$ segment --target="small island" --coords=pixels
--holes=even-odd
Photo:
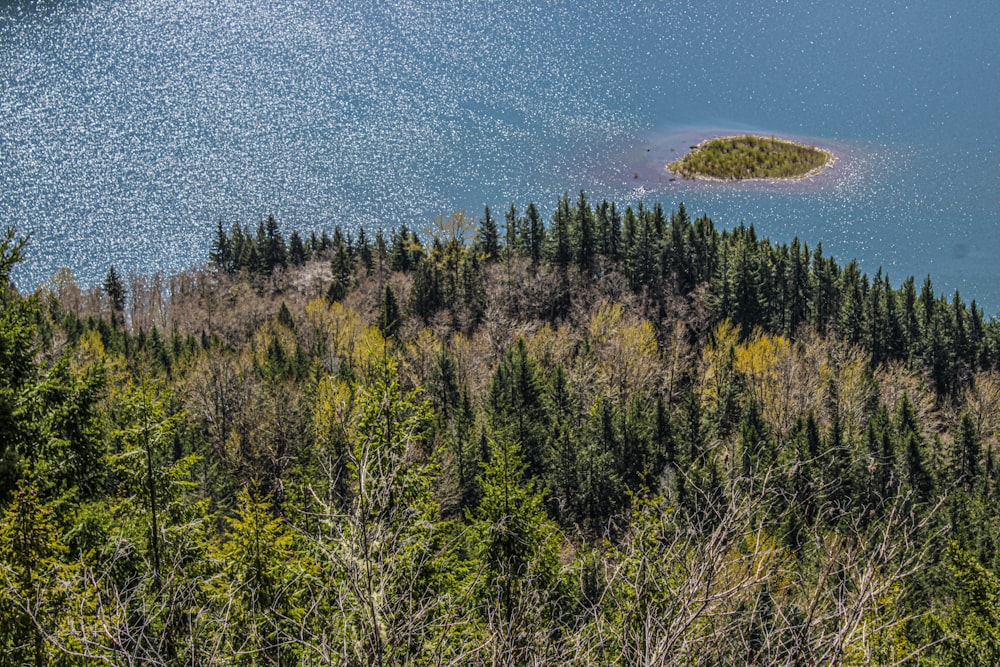
[[[788,140],[754,135],[739,135],[712,138],[692,147],[690,152],[678,160],[667,165],[666,169],[685,178],[716,181],[751,180],[798,180],[815,176],[834,164],[835,156],[831,151]]]

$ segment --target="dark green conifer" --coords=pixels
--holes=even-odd
[[[288,262],[294,266],[300,266],[305,263],[307,256],[305,246],[298,231],[293,231],[289,237],[288,250]]]
[[[840,309],[836,322],[836,331],[839,337],[846,342],[854,344],[861,344],[866,323],[864,309],[867,286],[855,261],[851,261],[845,268],[841,275],[840,291],[842,295]]]
[[[278,323],[293,331],[295,330],[295,324],[290,311],[284,301],[282,301],[277,315],[277,319]]]
[[[973,417],[966,411],[962,416],[955,442],[955,451],[953,456],[956,481],[969,491],[980,479],[982,465],[981,461],[982,455],[982,446]]]
[[[232,248],[221,219],[219,219],[216,226],[215,237],[212,244],[209,255],[211,261],[220,269],[228,273],[232,273],[234,269]]]
[[[102,284],[103,289],[110,302],[112,313],[112,323],[122,322],[126,298],[126,289],[113,264],[109,270]]]
[[[520,447],[524,454],[529,477],[542,477],[546,470],[548,457],[545,445],[549,417],[546,407],[544,387],[537,362],[529,356],[523,338],[519,340],[504,354],[493,376],[488,399],[488,407],[494,431],[507,433]]]
[[[581,189],[572,218],[573,253],[576,264],[583,275],[588,275],[592,271],[596,247],[594,215],[585,193]]]
[[[319,240],[318,249],[319,253],[324,253],[329,250],[332,246],[332,241],[326,230],[322,230]]]
[[[412,269],[410,248],[411,242],[410,233],[406,225],[401,225],[398,230],[393,230],[390,237],[390,251],[389,267],[395,271],[408,272]]]
[[[522,238],[521,229],[523,225],[523,220],[518,217],[518,211],[512,203],[505,215],[505,245],[504,249],[505,255],[508,258],[516,254],[523,254],[524,250],[520,245],[520,239]]]
[[[537,264],[542,256],[545,240],[545,227],[539,211],[533,202],[530,202],[526,210],[526,216],[527,222],[525,230],[527,251],[533,263]]]
[[[357,249],[357,253],[362,265],[369,274],[373,267],[373,257],[371,244],[370,244],[364,227],[361,227],[358,232],[358,237],[356,245]]]
[[[395,336],[401,321],[401,315],[397,299],[393,290],[390,285],[386,283],[381,299],[378,313],[377,324],[378,328],[386,338],[391,338]]]
[[[490,262],[499,259],[499,233],[496,221],[491,214],[490,207],[487,205],[484,210],[484,216],[480,221],[479,228],[476,235],[476,248],[483,260]]]
[[[553,217],[551,236],[552,247],[551,252],[551,259],[558,268],[566,268],[571,262],[573,257],[570,234],[570,227],[572,215],[568,195],[564,193],[560,199]]]
[[[408,307],[410,312],[419,317],[426,323],[429,319],[441,306],[439,283],[436,270],[432,261],[422,261],[415,270],[413,284],[410,294]]]
[[[345,246],[342,242],[335,248],[331,262],[332,280],[327,292],[327,298],[328,302],[342,301],[352,286],[353,272],[353,264]]]

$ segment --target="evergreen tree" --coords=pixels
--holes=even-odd
[[[505,214],[505,257],[509,258],[515,254],[523,254],[525,249],[520,246],[520,241],[522,237],[521,230],[523,226],[523,222],[518,216],[518,211],[512,203]]]
[[[249,231],[243,228],[238,222],[234,222],[231,228],[230,237],[230,243],[233,262],[234,272],[243,270],[250,271],[255,270],[255,264],[257,256],[256,251],[256,245],[252,236]]]
[[[580,498],[578,502],[584,526],[590,534],[603,535],[609,533],[609,521],[621,508],[626,490],[622,474],[622,465],[618,459],[621,451],[621,436],[615,427],[616,420],[609,400],[599,396],[589,411],[578,448],[577,458],[579,469]]]
[[[921,319],[921,330],[926,337],[932,329],[932,325],[936,317],[937,304],[930,275],[926,275],[919,296],[919,311]]]
[[[592,271],[596,246],[594,217],[592,209],[583,190],[581,189],[572,219],[573,252],[576,265],[583,275],[587,275]]]
[[[340,226],[335,224],[332,237],[326,245],[326,248],[333,248],[342,244],[347,245],[347,240]]]
[[[23,480],[14,495],[13,501],[0,516],[0,626],[0,649],[7,664],[42,666],[49,664],[49,656],[55,652],[48,638],[53,637],[63,614],[58,586],[67,569],[61,562],[66,550],[57,527],[52,507],[41,501],[36,486]]]
[[[551,233],[551,241],[552,245],[551,254],[552,262],[559,268],[565,268],[571,263],[573,256],[570,233],[570,228],[572,215],[568,195],[564,193],[560,199],[553,217]]]
[[[252,272],[259,273],[267,273],[271,267],[267,264],[268,254],[268,246],[267,231],[265,225],[264,219],[259,219],[256,230],[254,235],[255,261],[253,265],[249,267]]]
[[[215,236],[209,254],[210,260],[220,269],[228,273],[232,273],[235,269],[233,261],[233,254],[230,242],[222,223],[221,218],[217,222]]]
[[[124,287],[116,310],[109,284],[86,300],[65,276],[27,296],[10,281],[25,240],[0,233],[0,663],[35,664],[624,664],[861,663],[994,664],[1000,628],[993,600],[1000,566],[1000,531],[991,511],[1000,495],[996,451],[1000,325],[958,295],[936,296],[928,278],[919,294],[911,277],[896,291],[882,270],[870,277],[798,242],[772,244],[747,226],[716,233],[710,219],[638,204],[620,218],[612,202],[591,208],[582,192],[575,205],[563,194],[552,220],[569,226],[546,237],[533,205],[522,218],[508,208],[505,247],[537,261],[490,268],[480,248],[436,236],[426,246],[405,226],[394,234],[391,254],[380,231],[372,244],[341,231],[289,241],[289,258],[309,246],[330,262],[332,304],[316,298],[312,271],[262,280],[276,228],[215,225],[214,265],[177,276],[168,285],[136,278],[133,332],[116,325],[125,304]],[[615,301],[626,318],[644,317],[642,341],[602,315]],[[409,312],[434,326],[399,326]],[[455,229],[478,222],[455,214]],[[530,302],[516,304],[518,280]]]
[[[530,202],[526,210],[526,214],[527,224],[525,229],[528,252],[533,264],[537,264],[540,261],[543,251],[545,240],[545,227],[539,211],[533,202]]]
[[[106,478],[107,471],[104,461],[106,450],[98,417],[98,404],[104,396],[106,385],[105,375],[99,368],[89,369],[85,372],[74,372],[69,359],[63,356],[47,371],[21,399],[18,411],[31,440],[30,454],[31,476],[49,492],[61,494],[65,500],[87,500],[93,498],[101,488]],[[160,340],[160,351],[153,354],[162,358],[167,357]]]
[[[297,231],[293,231],[289,237],[288,252],[288,262],[294,266],[300,266],[305,263],[307,256],[306,249],[301,236]]]
[[[546,516],[541,495],[525,475],[525,467],[516,444],[503,438],[490,441],[491,456],[483,471],[482,482],[483,496],[474,523],[477,534],[483,575],[477,587],[484,613],[498,623],[502,642],[515,664],[527,664],[531,662],[528,630],[541,624],[554,612],[554,605],[561,595],[558,579],[558,534]]]
[[[466,327],[471,329],[482,321],[486,310],[486,300],[485,277],[483,271],[483,267],[475,253],[467,253],[462,258],[458,269],[462,309],[464,313]]]
[[[596,218],[598,251],[608,260],[613,263],[618,263],[622,220],[621,216],[614,202],[609,202],[605,198],[596,209]]]
[[[545,392],[540,371],[536,362],[529,356],[523,338],[519,340],[504,354],[494,374],[490,387],[488,403],[491,420],[495,432],[504,433],[513,440],[524,453],[528,476],[541,477],[545,474],[549,457],[546,450],[546,436],[549,420],[545,404]]]
[[[632,290],[638,292],[642,290],[644,286],[651,286],[648,282],[652,279],[653,263],[653,248],[647,244],[652,242],[648,221],[642,213],[641,202],[639,215],[630,206],[625,209],[621,254],[622,258],[622,268]]]
[[[264,244],[259,250],[265,271],[269,273],[278,267],[286,268],[288,259],[287,247],[274,216],[269,215],[264,226]]]
[[[359,228],[357,243],[357,253],[362,265],[369,274],[372,270],[373,266],[373,254],[371,245],[368,240],[364,227]]]
[[[884,345],[887,358],[898,360],[906,360],[906,348],[904,340],[903,327],[896,296],[890,284],[888,276],[886,274],[881,287],[882,299],[884,303],[885,321],[885,341]]]
[[[709,284],[709,294],[706,300],[706,306],[711,317],[714,322],[722,322],[732,318],[734,308],[733,275],[729,259],[730,253],[723,251]]]
[[[677,467],[683,471],[685,466],[702,463],[706,454],[705,442],[703,440],[701,418],[702,411],[699,398],[693,389],[688,388],[684,393],[682,405],[680,444]]]
[[[718,246],[719,236],[714,227],[711,219],[706,215],[701,215],[691,227],[689,237],[686,245],[692,253],[691,264],[696,276],[695,283],[699,284],[708,281],[715,272],[719,253]]]
[[[352,280],[354,271],[352,262],[345,244],[341,243],[336,246],[331,261],[332,280],[327,292],[327,298],[328,302],[342,301],[352,286]]]
[[[222,569],[221,576],[212,580],[208,588],[214,604],[224,611],[225,625],[221,630],[228,639],[222,653],[236,664],[292,664],[291,648],[295,627],[290,618],[293,588],[290,584],[294,571],[293,535],[280,516],[274,516],[271,502],[257,491],[244,489],[238,493],[235,516],[225,518],[229,529],[221,542],[213,546],[212,551]]]
[[[762,277],[751,229],[750,233],[745,232],[739,235],[731,260],[733,319],[734,323],[740,326],[743,332],[748,333],[763,322],[763,314],[765,304],[762,298]]]
[[[126,297],[126,289],[117,272],[112,264],[102,284],[103,289],[110,301],[112,312],[112,323],[122,323]]]
[[[924,503],[929,501],[932,497],[935,485],[932,472],[928,464],[924,437],[913,404],[908,395],[904,393],[903,397],[899,400],[896,410],[896,426],[902,446],[903,466],[905,481],[915,493],[918,502]]]
[[[759,406],[756,400],[751,399],[744,413],[740,426],[740,450],[742,475],[748,479],[765,475],[771,468],[774,462],[766,426],[763,421]]]
[[[29,416],[30,396],[40,393],[34,390],[35,380],[40,372],[36,356],[39,351],[38,324],[43,314],[36,300],[22,298],[9,280],[10,272],[22,258],[22,252],[28,238],[17,236],[14,228],[8,228],[0,238],[0,508],[4,505],[14,490],[19,479],[25,474],[33,456],[37,456],[39,440],[35,425]],[[55,404],[43,406],[47,409],[57,409],[62,406]]]
[[[841,287],[842,301],[836,323],[836,330],[839,337],[846,342],[856,344],[861,344],[866,323],[864,312],[865,295],[868,290],[855,261],[851,261],[845,268],[841,276]]]
[[[820,335],[825,335],[828,329],[833,323],[839,309],[837,282],[838,275],[832,258],[824,258],[822,251],[822,244],[817,244],[813,254],[812,269],[811,323]]]
[[[661,472],[668,466],[676,466],[676,442],[670,417],[667,411],[666,403],[661,395],[656,396],[653,438],[653,447],[654,463],[652,473],[654,478],[658,478]]]
[[[862,333],[862,340],[865,348],[869,351],[872,361],[876,366],[882,364],[888,359],[888,337],[889,329],[887,321],[887,301],[882,291],[882,281],[881,268],[874,278],[865,300],[863,321],[867,325]]]
[[[394,337],[399,327],[401,315],[397,299],[393,290],[390,285],[386,282],[380,303],[378,314],[377,325],[383,336],[387,338]]]
[[[480,222],[479,228],[476,235],[476,247],[481,257],[487,262],[496,261],[499,257],[499,233],[496,221],[491,214],[490,207],[487,205],[484,210],[484,215]]]
[[[683,203],[680,203],[677,211],[671,215],[669,226],[664,235],[665,239],[661,244],[661,257],[660,261],[663,277],[669,281],[677,292],[683,294],[689,293],[695,286],[697,272],[693,264],[692,250],[688,246],[688,239],[691,229],[691,222]],[[661,206],[658,213],[654,208],[654,217],[663,216]]]
[[[910,276],[903,282],[899,298],[902,312],[900,317],[902,332],[902,344],[908,358],[916,353],[920,334],[920,326],[918,318],[917,297],[914,278]]]
[[[790,337],[796,332],[801,323],[806,321],[808,317],[809,282],[808,261],[809,255],[808,248],[802,248],[797,237],[792,241],[785,273],[786,289],[787,297],[784,316],[785,324],[783,333]]]
[[[413,286],[410,293],[408,311],[421,318],[426,323],[429,319],[441,306],[439,283],[436,268],[432,261],[423,261],[418,266],[414,274]]]
[[[406,225],[401,225],[398,230],[393,230],[390,240],[389,257],[389,268],[395,271],[399,271],[406,273],[412,269],[410,248],[411,244],[410,233]]]
[[[958,434],[955,439],[955,450],[953,456],[956,481],[967,490],[971,490],[979,480],[982,468],[982,447],[973,418],[967,411],[962,416],[959,426]]]

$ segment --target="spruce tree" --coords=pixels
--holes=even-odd
[[[234,269],[232,247],[221,220],[219,219],[216,226],[215,237],[212,244],[209,255],[211,261],[220,269],[228,273],[232,273]]]
[[[286,268],[288,258],[286,245],[283,237],[280,232],[277,221],[273,215],[269,215],[264,226],[265,236],[265,240],[262,254],[262,258],[265,270],[269,273],[278,267]]]
[[[441,306],[439,284],[433,261],[421,261],[414,273],[413,286],[410,293],[409,302],[409,312],[419,317],[426,323],[429,319]]]
[[[390,285],[386,282],[382,296],[378,313],[377,325],[383,336],[390,338],[394,337],[399,327],[401,314],[397,299],[393,290]]]
[[[327,299],[329,302],[342,301],[352,286],[353,270],[353,264],[345,246],[342,242],[335,249],[331,262],[332,279],[327,292]]]
[[[982,448],[973,417],[966,411],[962,416],[957,434],[955,438],[955,449],[953,457],[956,481],[968,490],[973,488],[979,479],[982,467],[981,460]]]
[[[120,318],[124,312],[126,296],[126,289],[119,276],[113,264],[109,270],[102,284],[103,290],[109,299],[112,310],[112,322],[122,322]]]
[[[369,242],[364,227],[361,227],[358,232],[357,247],[357,253],[366,271],[370,273],[373,267],[373,256],[371,244]]]
[[[596,243],[595,238],[595,228],[593,212],[584,192],[581,189],[572,220],[573,224],[572,236],[574,240],[573,247],[575,261],[582,274],[586,275],[592,271]]]
[[[499,259],[499,233],[496,221],[491,214],[490,208],[487,204],[485,208],[483,217],[480,221],[480,225],[476,237],[476,246],[480,255],[485,261],[490,262]]]
[[[513,255],[523,253],[523,248],[519,247],[519,243],[521,236],[520,229],[523,225],[522,221],[518,216],[518,211],[512,203],[505,215],[505,255],[508,259]]]
[[[526,237],[526,244],[528,252],[533,264],[537,264],[540,260],[543,252],[545,237],[545,227],[539,211],[533,202],[530,202],[526,210],[526,215],[527,223],[525,231]]]
[[[294,266],[300,266],[305,263],[307,256],[305,245],[298,231],[293,231],[289,238],[288,257],[288,262]]]
[[[518,445],[501,436],[490,442],[491,455],[482,475],[482,498],[474,522],[483,577],[477,579],[480,603],[487,617],[500,624],[498,631],[504,635],[515,664],[526,664],[531,661],[518,650],[530,628],[539,626],[552,610],[551,606],[558,598],[558,534],[546,515],[542,502],[542,495],[528,478]]]
[[[496,432],[504,432],[517,443],[524,453],[528,474],[532,477],[541,477],[545,472],[548,459],[545,443],[549,418],[545,403],[545,393],[540,370],[535,360],[529,357],[524,340],[519,338],[515,345],[504,354],[494,374],[489,393],[488,406],[492,424]]]

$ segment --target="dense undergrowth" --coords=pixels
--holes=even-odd
[[[973,303],[936,295],[930,279],[893,286],[881,271],[871,278],[800,243],[777,244],[758,238],[752,226],[719,232],[707,217],[589,202],[582,193],[575,203],[563,196],[547,224],[536,207],[475,219],[459,211],[416,233],[401,227],[385,235],[282,234],[273,217],[253,228],[219,225],[209,265],[175,276],[109,276],[102,288],[83,291],[65,271],[33,295],[19,295],[7,278],[23,247],[11,230],[0,254],[0,650],[8,664],[347,664],[968,665],[1000,662],[996,450],[1000,416],[1000,327]]]

